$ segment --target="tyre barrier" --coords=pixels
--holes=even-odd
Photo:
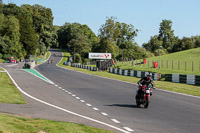
[[[166,81],[168,81],[178,83],[184,83],[192,85],[200,85],[200,75],[189,75],[173,74],[162,74],[162,75],[158,73],[152,73],[152,78],[157,81],[161,79],[161,77]],[[140,78],[145,76],[150,72],[137,71],[131,70],[127,70],[115,68],[109,68],[109,72],[111,73],[127,76],[137,77]]]
[[[137,71],[131,70],[127,70],[115,68],[109,68],[109,72],[111,73],[127,76],[129,76],[141,78],[145,76],[145,75],[149,73],[150,72]],[[152,76],[153,80],[160,80],[161,76],[161,74],[156,73],[152,73]]]
[[[165,74],[164,77],[165,77],[165,81],[169,81],[179,83],[184,83],[194,85],[200,85],[200,75],[189,75],[175,74]]]
[[[95,67],[90,66],[82,65],[79,63],[72,63],[71,66],[74,67],[85,69],[93,71],[97,71],[97,68]]]

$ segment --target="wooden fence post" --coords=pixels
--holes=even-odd
[[[167,61],[167,70],[168,68],[168,59]]]
[[[194,62],[192,60],[192,73],[194,70]]]
[[[187,62],[185,60],[185,71],[188,69],[186,68],[187,66]]]

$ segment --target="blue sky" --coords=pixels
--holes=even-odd
[[[140,46],[144,43],[149,41],[151,36],[157,35],[159,31],[159,25],[163,19],[171,20],[173,22],[172,29],[174,30],[174,34],[180,38],[185,37],[189,37],[197,35],[200,35],[200,0],[3,0],[3,3],[14,3],[19,6],[23,4],[29,4],[31,5],[38,4],[48,8],[51,8],[53,13],[54,19],[54,25],[62,25],[66,22],[71,22],[69,23],[77,22],[81,24],[87,24],[92,30],[96,34],[98,34],[98,30],[100,29],[101,25],[105,23],[107,17],[116,17],[119,22],[123,22],[128,24],[132,24],[135,28],[139,29],[138,36],[134,39]]]

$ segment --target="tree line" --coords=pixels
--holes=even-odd
[[[95,52],[112,53],[112,57],[113,59],[117,59],[134,58],[144,58],[150,55],[148,53],[144,48],[139,47],[135,40],[134,40],[137,35],[138,31],[133,25],[124,23],[118,22],[116,18],[112,17],[111,17],[106,20],[105,24],[101,25],[100,29],[99,30],[99,34],[96,36],[90,28],[86,25],[82,25],[78,23],[66,23],[62,26],[60,26],[57,32],[58,34],[58,39],[59,47],[62,48],[66,49],[71,52],[71,53],[74,58],[75,62],[79,62],[84,63],[88,61],[87,57],[87,53],[93,51],[91,52]]]
[[[127,24],[119,21],[114,17],[107,17],[104,25],[103,23],[100,27],[98,35],[97,35],[85,24],[83,25],[79,23],[66,23],[61,26],[57,26],[53,25],[53,15],[51,9],[36,4],[32,6],[27,4],[25,4],[19,7],[14,4],[10,4],[6,5],[0,2],[0,58],[8,59],[12,56],[16,58],[27,58],[31,55],[44,55],[49,48],[53,47],[65,49],[71,53],[73,57],[73,61],[76,62],[85,63],[89,61],[87,57],[87,52],[95,52],[112,53],[112,58],[117,60],[132,59],[140,59],[149,57],[153,56],[157,56],[165,54],[189,49],[193,48],[200,47],[200,36],[184,37],[181,39],[174,35],[174,31],[172,28],[172,20],[164,20],[160,23],[159,34],[152,36],[148,42],[143,44],[140,46],[135,42],[135,38],[137,37],[139,30],[135,28],[132,24]]]
[[[181,39],[178,37],[174,35],[174,31],[172,28],[172,21],[170,20],[162,20],[161,24],[160,22],[159,34],[151,37],[148,43],[144,43],[142,46],[147,50],[151,52],[156,56],[162,55],[164,54],[176,52],[185,50],[195,48],[200,47],[200,36],[184,37]]]
[[[99,34],[96,36],[92,31],[87,25],[82,25],[78,23],[71,23],[73,24],[67,23],[59,28],[58,33],[58,41],[60,47],[68,49],[76,60],[75,62],[81,62],[83,63],[88,61],[88,59],[84,58],[84,54],[90,52],[90,51],[95,52],[104,52],[112,53],[112,58],[117,60],[132,59],[140,59],[149,57],[162,55],[175,52],[189,49],[193,48],[200,47],[200,36],[184,37],[181,39],[174,35],[174,31],[172,28],[172,20],[163,20],[161,21],[158,35],[152,36],[148,42],[143,44],[141,48],[135,41],[135,37],[137,37],[138,30],[133,25],[124,23],[118,22],[116,18],[111,17],[107,18],[105,24],[101,25],[99,30]]]
[[[57,41],[57,35],[55,31],[54,30],[53,21],[53,17],[52,12],[50,8],[46,8],[37,4],[32,6],[30,5],[25,4],[20,7],[15,5],[16,4],[10,4],[6,5],[1,2],[0,5],[0,58],[7,59],[8,59],[12,56],[13,56],[17,59],[23,58],[27,58],[31,55],[44,55],[49,48],[53,45],[56,45]]]

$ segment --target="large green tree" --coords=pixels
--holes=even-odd
[[[174,30],[172,30],[172,21],[170,20],[162,20],[162,23],[161,21],[160,26],[158,38],[161,42],[162,40],[162,44],[163,48],[165,48],[168,52],[172,52],[173,47],[177,41],[176,37],[174,35]]]
[[[18,19],[14,16],[10,15],[6,16],[3,15],[5,14],[0,14],[0,38],[1,42],[0,45],[1,49],[0,52],[5,55],[8,55],[18,57],[22,56],[22,46],[20,42],[20,25]]]
[[[100,52],[111,52],[113,56],[113,58],[125,56],[127,58],[131,57],[127,55],[131,55],[129,54],[123,54],[124,51],[126,51],[126,53],[131,53],[132,49],[132,45],[134,44],[134,39],[137,35],[138,30],[134,28],[134,26],[130,24],[130,25],[123,23],[118,22],[116,18],[112,17],[108,18],[107,18],[106,22],[101,27],[99,30],[99,34],[100,40],[99,46],[95,49]]]
[[[39,46],[37,50],[37,54],[45,54],[48,49],[49,49],[51,45],[56,45],[57,41],[57,36],[55,32],[52,31],[54,31],[53,22],[53,16],[52,12],[50,8],[46,8],[40,5],[36,4],[32,6],[27,4],[22,5],[22,7],[23,9],[31,14],[33,22],[33,25],[36,32],[39,37],[38,40]]]
[[[95,44],[96,40],[96,36],[90,28],[86,25],[82,25],[78,23],[66,23],[65,25],[61,26],[59,30],[58,31],[58,38],[59,44],[61,48],[65,48],[69,50],[71,49],[69,42],[70,43],[74,38],[76,41],[77,37],[77,36],[81,36],[85,38],[85,39],[89,41],[88,42],[90,45],[91,48],[94,42]]]
[[[22,15],[20,21],[22,26],[23,25],[22,27],[21,25],[20,31],[21,35],[21,39],[20,39],[23,46],[25,53],[23,54],[27,57],[31,55],[35,55],[38,47],[38,37],[34,30],[32,21],[28,18],[24,18]]]
[[[80,61],[79,58],[80,56],[83,63],[85,62],[84,58],[84,53],[86,53],[90,52],[93,46],[95,46],[96,43],[97,45],[97,41],[96,36],[90,28],[86,25],[82,25],[78,23],[64,23],[66,24],[60,27],[59,28],[57,32],[58,33],[58,37],[59,47],[62,48],[66,49],[72,53],[72,54],[74,58],[76,54],[78,60],[75,61]]]

